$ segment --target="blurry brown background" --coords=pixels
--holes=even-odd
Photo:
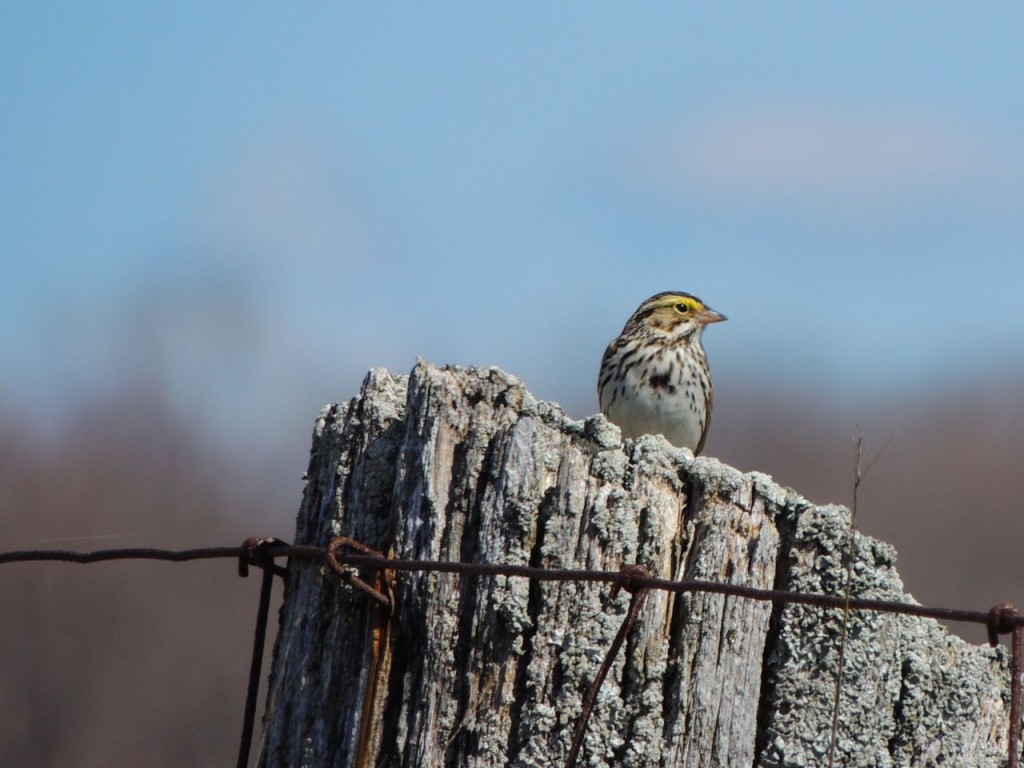
[[[230,765],[240,729],[259,578],[239,579],[230,560],[187,564],[141,563],[7,565],[0,570],[0,713],[0,742],[8,765]],[[848,502],[851,495],[853,434],[858,421],[864,434],[866,461],[888,442],[862,487],[858,527],[899,547],[898,567],[909,592],[926,604],[984,609],[1001,600],[1024,602],[1017,460],[1024,450],[1024,377],[1002,372],[986,387],[955,388],[921,397],[910,391],[858,406],[807,393],[803,398],[734,381],[720,381],[714,434],[708,452],[743,469],[764,471],[815,500]],[[5,547],[90,549],[123,546],[181,547],[236,544],[249,535],[272,534],[290,540],[305,460],[301,438],[282,436],[280,459],[252,459],[241,444],[233,454],[210,445],[198,427],[171,416],[153,392],[122,392],[114,399],[80,405],[44,444],[17,414],[4,413],[0,452],[0,497],[5,511],[0,530]],[[981,629],[967,626],[959,631],[972,642],[984,642]]]
[[[283,5],[57,3],[5,6],[0,37],[0,549],[233,546],[252,535],[292,536],[314,418],[324,403],[351,398],[371,365],[408,372],[419,355],[437,363],[499,365],[579,419],[596,410],[595,382],[602,351],[640,301],[661,290],[690,290],[730,318],[705,334],[717,388],[708,453],[744,470],[763,471],[818,502],[851,501],[853,437],[860,426],[868,462],[885,446],[862,486],[859,529],[896,545],[906,590],[923,603],[984,609],[1004,599],[1024,605],[1019,478],[1024,445],[1024,99],[1019,98],[1021,4],[803,4],[653,2],[596,9],[592,3]],[[240,580],[228,561],[196,563],[18,564],[0,566],[0,766],[232,765],[239,735],[259,579]]]

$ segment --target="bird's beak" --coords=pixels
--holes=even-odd
[[[720,322],[727,320],[726,316],[708,307],[706,307],[696,314],[696,318],[703,324],[710,324]]]

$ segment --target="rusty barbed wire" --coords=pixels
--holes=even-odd
[[[614,583],[621,579],[621,571],[578,569],[555,569],[542,567],[448,561],[394,559],[381,555],[339,552],[335,555],[338,564],[383,568],[396,571],[415,571],[449,573],[473,576],[500,576],[521,577],[541,581],[569,581]],[[82,552],[63,550],[29,550],[0,552],[0,563],[57,561],[82,564],[127,559],[181,562],[206,559],[237,559],[246,552],[246,548],[237,546],[171,550],[148,548],[111,549]],[[801,604],[827,608],[843,608],[847,603],[845,596],[760,588],[721,582],[694,580],[675,580],[646,576],[632,579],[635,586],[678,593],[705,592],[777,603]],[[898,601],[850,597],[850,609],[896,613],[940,620],[989,626],[991,622],[991,611],[932,607]],[[266,556],[322,560],[328,560],[330,547],[280,544],[267,548]],[[1024,626],[1024,614],[1001,617],[1002,634]]]
[[[627,613],[591,685],[584,703],[568,756],[565,763],[565,768],[574,768],[602,685],[629,632],[636,626],[643,603],[650,591],[650,587],[636,586],[636,580],[649,576],[648,570],[642,565],[624,566],[620,573],[620,579],[613,584],[610,597],[615,598],[621,589],[629,591],[632,596]]]
[[[274,537],[252,537],[243,542],[238,559],[238,574],[243,578],[249,576],[249,566],[260,567],[263,572],[251,660],[238,757],[236,763],[237,768],[247,768],[250,754],[254,729],[259,687],[269,614],[271,592],[275,575],[287,578],[287,570],[274,562],[272,550],[287,543]]]
[[[272,537],[254,537],[235,547],[210,547],[176,550],[153,548],[120,548],[83,552],[68,550],[23,550],[0,552],[0,565],[33,562],[65,562],[79,564],[124,560],[145,560],[179,562],[214,559],[238,559],[239,576],[247,576],[250,565],[264,570],[238,766],[246,766],[252,737],[258,687],[273,576],[287,577],[287,569],[274,562],[280,557],[325,561],[347,582],[390,611],[392,599],[349,571],[344,566],[373,568],[391,571],[449,573],[475,577],[492,576],[519,577],[537,581],[608,583],[615,593],[624,588],[633,595],[628,612],[588,693],[587,701],[596,700],[597,693],[628,632],[635,626],[643,600],[652,589],[677,593],[702,592],[788,605],[798,604],[824,608],[893,613],[952,622],[978,624],[986,627],[990,644],[997,645],[999,635],[1011,634],[1011,676],[1008,768],[1018,768],[1021,730],[1022,694],[1021,676],[1024,671],[1024,616],[1011,604],[999,604],[987,611],[932,607],[897,601],[762,588],[698,580],[673,580],[651,576],[641,565],[627,565],[618,571],[583,569],[555,569],[542,567],[448,561],[393,559],[347,537],[336,537],[329,546],[292,545]],[[590,714],[585,702],[583,716],[577,728],[567,766],[573,766],[583,739]]]

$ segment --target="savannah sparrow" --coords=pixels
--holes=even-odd
[[[690,449],[697,455],[703,450],[712,413],[713,390],[709,366],[700,340],[705,325],[726,320],[725,316],[711,309],[693,295],[681,292],[662,292],[643,302],[630,318],[619,336],[610,343],[603,356],[598,383],[599,402],[602,413],[621,428],[623,437],[638,437],[644,434],[662,434],[672,444]]]

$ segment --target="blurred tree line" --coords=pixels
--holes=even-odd
[[[192,563],[14,564],[0,568],[0,754],[5,765],[76,765],[222,766],[233,762],[240,731],[259,579],[240,580],[230,560]],[[884,444],[885,448],[862,486],[859,529],[895,544],[900,553],[899,569],[908,592],[924,603],[984,609],[1003,599],[1023,604],[1024,526],[1016,480],[1024,450],[1024,375],[1014,370],[921,396],[914,392],[881,396],[870,406],[758,388],[757,382],[718,381],[714,425],[707,453],[742,469],[763,471],[818,502],[850,502],[854,424],[861,423],[868,462]],[[279,455],[258,454],[179,415],[159,394],[140,386],[76,407],[60,423],[46,425],[46,437],[19,412],[0,410],[0,549],[48,548],[86,550],[125,546],[184,547],[239,544],[247,536],[269,534],[290,540],[306,457],[283,436]],[[577,417],[593,411],[593,403],[566,404]],[[970,628],[955,628],[975,643],[985,640]]]

